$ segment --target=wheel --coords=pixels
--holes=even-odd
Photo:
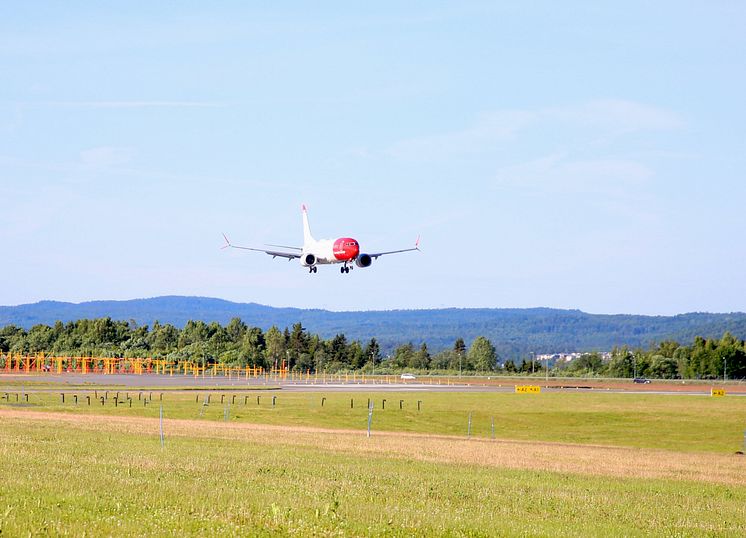
[[[316,273],[317,273],[317,270],[318,268],[314,266],[313,268],[313,272]]]
[[[344,274],[345,270],[345,267],[341,267],[340,269],[340,273]]]

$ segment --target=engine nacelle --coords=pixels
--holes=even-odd
[[[305,266],[313,266],[316,264],[317,260],[316,256],[314,254],[308,253],[310,254],[307,254],[302,258],[304,267]]]
[[[356,258],[355,263],[358,267],[363,268],[369,267],[372,263],[372,257],[368,254],[361,254]]]

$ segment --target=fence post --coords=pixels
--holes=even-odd
[[[374,405],[373,402],[370,402],[369,407],[368,419],[367,430],[367,437],[369,438],[371,435],[371,426],[373,413],[373,409]]]
[[[160,408],[159,416],[160,418],[160,439],[161,447],[163,450],[164,446],[164,440],[163,419],[163,406],[161,403]]]

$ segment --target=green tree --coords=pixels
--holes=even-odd
[[[636,371],[636,359],[632,352],[625,346],[621,348],[614,348],[611,353],[611,357],[608,365],[607,366],[607,376],[619,378],[632,378]]]
[[[393,355],[388,361],[390,366],[394,368],[401,369],[407,367],[410,363],[414,354],[414,349],[412,343],[406,343],[408,344],[401,345],[396,348]]]
[[[428,351],[426,343],[422,343],[420,349],[412,354],[409,359],[409,364],[407,365],[411,368],[424,370],[428,368],[430,364],[430,355]]]
[[[487,371],[494,370],[496,366],[497,357],[495,349],[491,342],[483,336],[479,336],[474,341],[469,349],[467,357],[470,365],[478,371]]]
[[[568,370],[578,373],[599,374],[604,370],[603,360],[598,352],[583,354],[572,361]]]
[[[292,330],[288,338],[288,350],[290,351],[289,356],[291,363],[288,367],[292,368],[299,363],[301,355],[306,355],[308,359],[302,362],[304,363],[299,365],[299,370],[304,371],[310,368],[308,364],[310,360],[309,347],[310,339],[301,323],[297,323],[293,325]]]
[[[257,327],[251,327],[245,332],[240,345],[240,360],[242,365],[247,365],[267,368],[269,364],[265,357],[265,336],[261,329]]]
[[[364,349],[363,352],[366,361],[372,363],[373,366],[378,365],[381,361],[380,346],[375,338],[371,338],[371,339]]]
[[[285,339],[282,333],[274,324],[266,333],[265,338],[265,356],[270,366],[274,368],[279,368],[286,354]]]

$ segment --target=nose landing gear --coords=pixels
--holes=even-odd
[[[346,264],[340,268],[340,272],[343,274],[349,273],[352,268],[353,267],[347,266]]]
[[[309,268],[309,273],[315,273],[317,272],[317,268],[316,266],[312,266],[310,267]]]

